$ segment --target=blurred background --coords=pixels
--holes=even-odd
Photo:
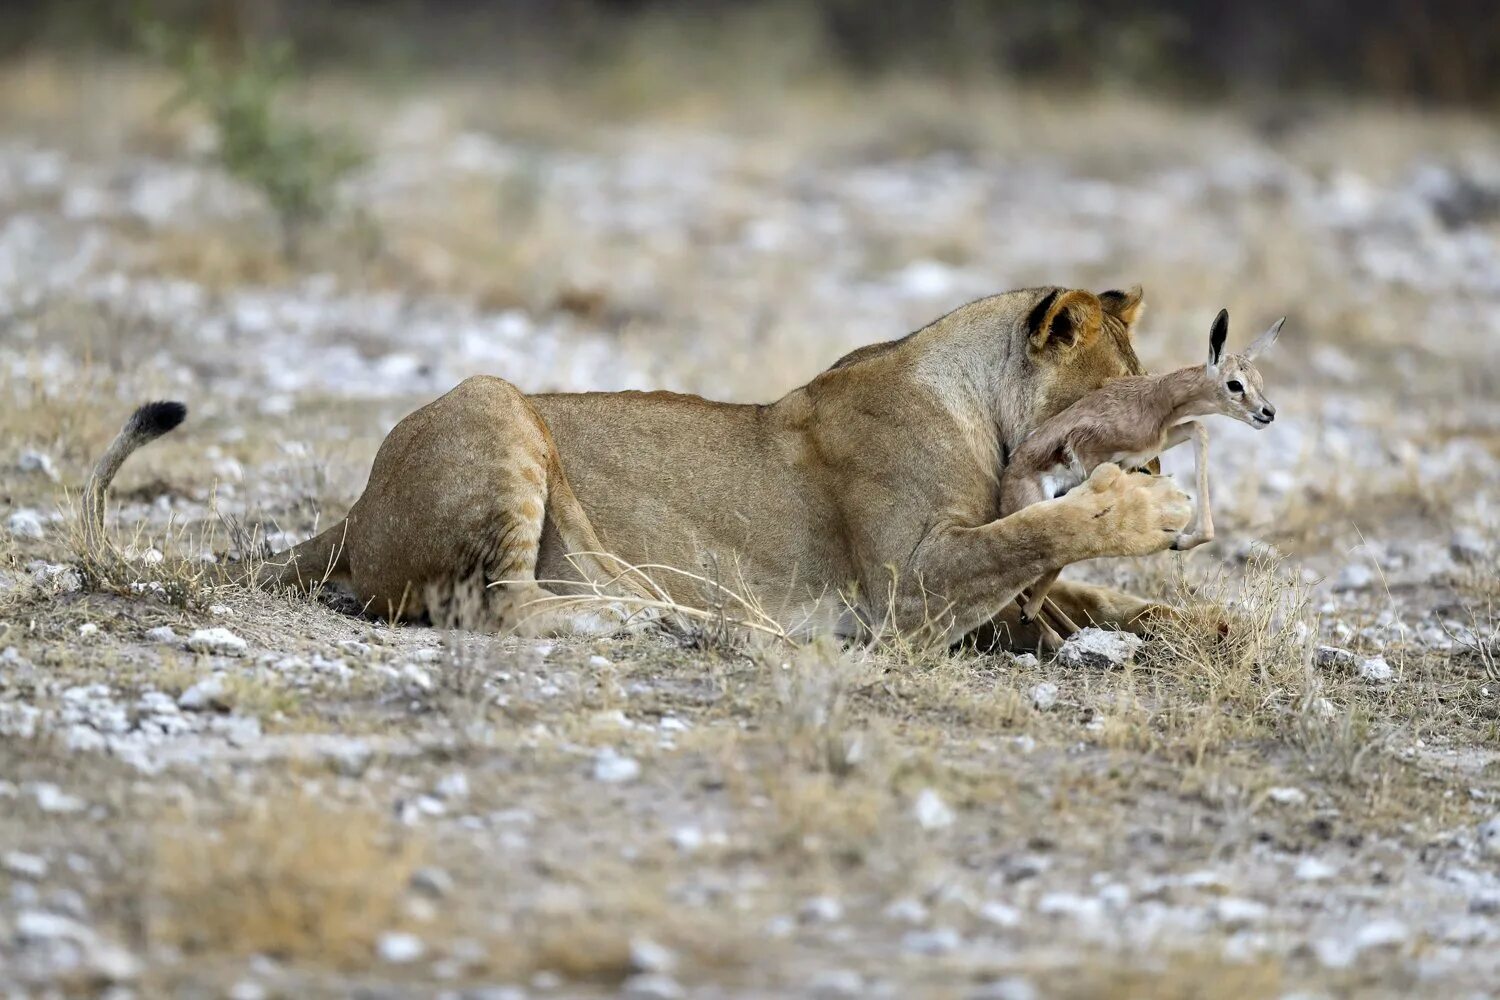
[[[901,335],[980,295],[1039,284],[1147,288],[1140,354],[1155,369],[1198,360],[1211,316],[1228,306],[1233,346],[1285,313],[1291,320],[1267,367],[1270,395],[1289,419],[1262,435],[1227,426],[1215,458],[1248,529],[1306,553],[1362,545],[1357,515],[1431,529],[1435,545],[1454,520],[1488,523],[1500,440],[1500,273],[1494,252],[1500,231],[1500,7],[1479,0],[1031,2],[1016,0],[677,2],[638,0],[157,0],[0,3],[0,352],[25,400],[158,394],[200,399],[204,486],[236,468],[347,504],[382,433],[406,411],[475,372],[499,373],[531,391],[665,387],[733,400],[769,400],[804,382],[851,347]],[[44,444],[79,469],[114,412]],[[310,458],[285,455],[289,434]]]

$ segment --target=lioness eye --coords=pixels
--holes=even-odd
[[[1237,380],[1229,380],[1226,384],[1227,388],[1233,393],[1239,393],[1243,391],[1243,385]]]

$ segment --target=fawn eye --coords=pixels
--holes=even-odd
[[[1237,380],[1230,380],[1225,384],[1229,391],[1237,394],[1243,392],[1243,385]]]

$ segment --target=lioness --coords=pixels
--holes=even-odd
[[[401,420],[380,446],[366,487],[344,520],[283,554],[257,581],[294,585],[342,577],[367,607],[396,619],[426,617],[438,626],[539,630],[567,626],[536,600],[569,589],[565,581],[611,581],[619,560],[691,570],[751,593],[782,624],[858,636],[889,627],[951,644],[983,627],[1027,644],[1035,637],[1006,610],[1029,582],[1076,561],[1165,550],[1187,525],[1191,504],[1169,480],[1106,466],[1065,496],[998,518],[998,481],[1011,453],[1035,426],[1113,377],[1142,372],[1130,340],[1143,306],[1140,288],[1102,293],[1047,287],[1014,291],[971,302],[900,340],[862,347],[773,404],[739,406],[665,391],[526,395],[500,377],[476,376]],[[182,419],[177,404],[143,406],[99,463],[86,489],[87,528],[100,538],[104,491],[126,456]],[[1148,603],[1120,592],[1059,583],[1051,596],[1072,620],[1138,628]],[[713,593],[685,575],[662,571],[651,579],[677,602],[707,606]],[[610,585],[623,594],[644,592],[628,575]]]

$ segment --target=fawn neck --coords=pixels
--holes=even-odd
[[[1217,403],[1216,383],[1202,365],[1192,365],[1160,375],[1161,404],[1171,425],[1183,419],[1217,413]]]

